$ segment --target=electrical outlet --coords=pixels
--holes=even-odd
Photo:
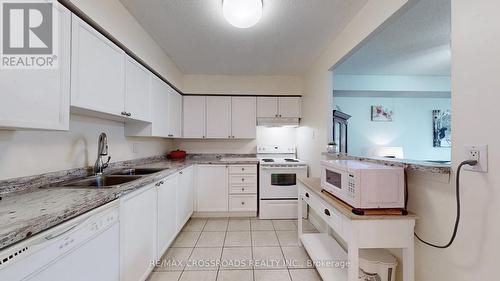
[[[466,165],[464,166],[464,170],[479,172],[487,172],[488,170],[488,149],[487,145],[471,145],[469,146],[465,146],[465,156],[466,160],[474,160],[478,162],[479,163],[474,166]]]

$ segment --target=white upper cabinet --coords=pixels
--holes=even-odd
[[[207,138],[231,138],[231,97],[223,96],[218,97],[216,96],[207,96],[206,99],[206,134]]]
[[[162,137],[169,137],[170,132],[169,123],[169,90],[168,85],[161,80],[157,77],[153,76],[151,80],[151,98],[152,96],[151,105],[152,123],[152,127],[151,136]]]
[[[205,96],[183,96],[183,138],[205,138]]]
[[[54,4],[58,11],[57,16],[59,21],[58,60],[59,65],[57,69],[49,69],[26,70],[16,69],[12,70],[0,69],[0,128],[19,129],[69,130],[70,79],[70,65],[71,13],[55,1]]]
[[[281,97],[279,98],[278,107],[278,111],[279,117],[284,117],[282,118],[288,117],[299,118],[302,116],[301,113],[301,98],[299,97]]]
[[[151,97],[150,105],[151,123],[137,122],[130,122],[125,124],[125,136],[148,136],[169,138],[170,137],[181,137],[182,96],[166,83],[155,75],[151,75],[150,83]]]
[[[262,118],[267,118],[278,117],[278,98],[276,97],[257,97],[257,117]]]
[[[124,110],[125,80],[125,52],[78,17],[73,14],[72,23],[72,52],[71,75],[71,106],[82,109],[119,116],[121,116]]]
[[[131,57],[127,56],[125,66],[125,107],[124,111],[125,115],[132,119],[148,122],[151,122],[150,107],[150,85],[151,73]]]
[[[168,85],[169,91],[169,132],[168,137],[181,137],[182,119],[182,97],[179,93],[169,86]]]
[[[247,139],[251,139],[256,138],[256,97],[232,97],[231,106],[231,126],[232,138]]]
[[[257,97],[257,117],[262,118],[270,118],[279,117],[286,118],[301,118],[301,97]]]

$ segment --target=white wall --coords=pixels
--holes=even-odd
[[[134,53],[178,88],[182,90],[183,74],[172,60],[128,11],[118,0],[62,0],[68,2],[74,5],[81,10]]]
[[[404,158],[416,160],[445,160],[450,161],[451,157],[451,148],[439,148],[433,147],[433,124],[432,111],[437,109],[442,110],[449,110],[451,106],[451,100],[440,98],[407,98],[385,97],[334,97],[334,105],[340,107],[343,112],[352,116],[349,120],[349,131],[348,146],[349,154],[360,156],[371,156],[375,147],[394,146],[403,147],[404,151]],[[393,122],[375,122],[371,121],[371,105],[382,105],[394,110]]]
[[[248,140],[207,140],[185,139],[179,139],[174,141],[174,146],[177,148],[182,149],[190,153],[217,153],[240,154],[253,154],[257,153],[257,146],[264,145],[272,145],[293,146],[297,146],[296,135],[296,128],[284,127],[269,127],[257,126],[257,132],[256,139]]]
[[[454,168],[464,159],[463,146],[469,144],[489,144],[489,170],[487,174],[464,172],[461,186],[462,210],[461,223],[455,244],[448,250],[433,249],[417,243],[417,280],[454,280],[458,281],[481,280],[498,280],[498,262],[500,258],[500,226],[497,215],[500,210],[500,193],[498,188],[500,184],[500,150],[499,145],[500,133],[497,129],[500,81],[497,76],[500,71],[500,36],[499,1],[481,0],[477,1],[457,0],[452,2],[452,109],[453,143],[452,156]],[[455,195],[453,184],[431,184],[423,180],[417,180],[410,186],[415,198],[410,203],[420,216],[417,229],[424,237],[437,243],[444,243],[450,236],[454,219]]]
[[[151,138],[125,138],[124,133],[124,127],[122,123],[113,121],[75,115],[71,115],[70,131],[12,131],[0,130],[0,180],[49,172],[93,165],[97,156],[97,148],[98,136],[102,131],[108,134],[109,155],[112,157],[111,162],[121,161],[157,155],[167,152],[171,147],[171,141]],[[135,143],[137,148],[137,153],[132,152]]]
[[[500,71],[500,57],[498,53],[500,46],[500,20],[497,12],[500,8],[500,2],[488,0],[471,1],[457,0],[452,2],[452,77],[453,147],[452,151],[453,167],[457,167],[458,163],[464,159],[462,148],[467,144],[489,143],[489,174],[464,173],[461,187],[462,209],[461,222],[456,240],[452,247],[444,250],[431,248],[419,242],[415,242],[416,281],[443,281],[496,280],[500,255],[500,226],[497,215],[500,210],[500,193],[496,187],[500,186],[500,175],[498,171],[500,164],[500,149],[496,145],[500,137],[499,132],[495,127],[498,113],[500,80],[497,75]],[[372,0],[363,9],[347,26],[343,33],[339,35],[307,75],[305,82],[304,111],[304,122],[307,126],[300,130],[307,133],[316,132],[316,138],[312,138],[312,134],[299,136],[299,156],[304,159],[319,160],[321,152],[328,139],[329,116],[328,101],[333,89],[329,68],[339,62],[341,58],[350,52],[376,28],[407,1],[388,1]],[[451,234],[455,217],[455,196],[453,180],[454,176],[411,173],[408,179],[410,194],[409,209],[419,216],[416,231],[424,238],[432,242],[442,244],[446,243]],[[317,166],[312,168],[313,176],[317,176],[319,170]]]
[[[319,162],[321,158],[321,152],[326,151],[326,145],[331,137],[331,110],[333,86],[333,81],[332,74],[329,70],[332,66],[338,63],[357,46],[364,40],[393,14],[407,2],[406,0],[370,0],[346,26],[342,32],[334,39],[306,74],[304,80],[304,91],[302,112],[304,116],[302,121],[302,125],[298,131],[298,150],[299,158],[306,160],[310,163],[310,176],[319,176]]]
[[[303,91],[303,82],[302,77],[292,76],[247,76],[213,75],[184,75],[184,90],[186,93],[203,94],[239,94],[262,95],[302,95]]]

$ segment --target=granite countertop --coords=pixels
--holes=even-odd
[[[338,199],[332,196],[326,194],[322,192],[321,182],[319,178],[299,178],[299,181],[315,194],[344,215],[348,218],[352,220],[392,220],[396,219],[401,220],[413,220],[418,219],[416,215],[410,212],[406,215],[357,215],[352,212],[352,208],[345,203]]]
[[[444,174],[451,174],[451,165],[429,161],[424,161],[404,159],[379,158],[371,157],[363,157],[343,154],[323,152],[322,155],[327,157],[329,159],[338,159],[357,160],[377,163],[385,165],[402,167],[409,171],[416,171],[433,173]]]
[[[131,192],[195,164],[258,164],[259,162],[255,156],[227,155],[222,158],[211,155],[190,155],[186,160],[168,160],[162,157],[154,157],[130,161],[126,161],[112,164],[106,173],[110,173],[114,170],[132,167],[137,168],[141,167],[164,168],[164,170],[150,175],[146,175],[134,181],[119,185],[112,188],[103,189],[89,188],[68,188],[58,187],[61,183],[84,177],[90,174],[88,168],[75,169],[39,175],[0,181],[0,250],[93,209],[103,205]]]

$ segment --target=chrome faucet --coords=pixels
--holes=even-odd
[[[102,175],[104,170],[104,169],[108,167],[108,164],[111,158],[108,154],[107,136],[104,132],[99,135],[98,144],[98,148],[97,159],[94,165],[94,167],[93,171],[95,175]],[[103,156],[108,156],[108,158],[106,162],[103,161]]]

